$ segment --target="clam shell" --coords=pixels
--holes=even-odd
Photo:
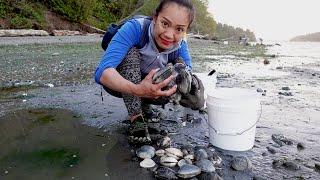
[[[192,154],[184,156],[184,159],[188,159],[193,160],[194,159],[194,155],[190,155]]]
[[[184,159],[180,159],[182,160],[178,161],[178,163],[177,163],[179,167],[184,166],[182,165],[188,164],[186,160]]]
[[[214,172],[215,170],[215,168],[213,162],[212,162],[209,160],[205,159],[201,159],[201,160],[196,162],[196,166],[197,166],[204,172]]]
[[[165,150],[161,149],[157,150],[155,153],[156,155],[162,157],[160,156],[164,156],[165,152]]]
[[[182,156],[183,158],[183,154],[181,150],[176,148],[167,148],[165,150],[167,155],[168,154],[172,154],[176,156],[181,158]]]
[[[162,156],[160,159],[160,164],[164,165],[162,166],[170,167],[174,167],[177,163],[178,162],[175,158],[166,156]]]
[[[143,159],[147,158],[151,158],[154,157],[155,153],[155,148],[151,146],[147,145],[145,145],[136,150],[136,154],[139,158]]]
[[[156,165],[154,161],[153,160],[149,158],[145,158],[144,160],[140,162],[140,166],[144,168],[151,168],[155,166]]]
[[[182,178],[191,178],[200,174],[201,173],[201,169],[198,167],[194,165],[186,164],[182,166],[177,173],[178,176]]]

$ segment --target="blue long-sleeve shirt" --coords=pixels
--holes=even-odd
[[[112,39],[103,55],[100,63],[96,70],[95,75],[95,81],[101,85],[100,79],[104,70],[108,68],[116,68],[121,62],[127,54],[130,48],[137,45],[141,39],[142,29],[145,18],[140,18],[138,19],[132,19],[125,23],[117,32]],[[150,23],[148,30],[149,41],[139,50],[141,56],[141,60],[140,67],[142,74],[148,74],[152,69],[165,67],[168,62],[168,54],[174,51],[178,50],[178,54],[185,62],[188,67],[191,71],[192,67],[191,59],[186,41],[182,40],[176,45],[170,49],[162,52],[159,52],[155,44],[153,36],[153,23]]]

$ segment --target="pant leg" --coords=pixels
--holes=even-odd
[[[117,70],[121,76],[128,80],[129,81],[134,83],[137,84],[141,82],[140,60],[140,54],[137,48],[134,47],[130,49],[128,53],[123,60],[119,65],[117,68]],[[122,96],[123,99],[126,107],[128,111],[128,116],[133,116],[141,113],[141,98],[139,97],[128,94],[123,93]]]

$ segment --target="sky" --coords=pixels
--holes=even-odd
[[[213,14],[215,20],[221,23],[231,25],[235,27],[239,27],[244,29],[248,29],[254,32],[257,38],[262,38],[265,40],[288,40],[298,35],[302,35],[316,32],[320,32],[320,0],[209,0],[209,6],[208,11]]]

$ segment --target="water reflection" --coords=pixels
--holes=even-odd
[[[120,134],[116,137],[108,136],[100,130],[82,125],[78,116],[69,111],[61,109],[34,109],[30,110],[22,110],[13,112],[5,116],[0,118],[0,179],[33,179],[113,179],[133,179],[130,177],[135,177],[138,179],[151,179],[150,173],[139,168],[137,168],[139,163],[130,161],[131,157],[130,148],[128,147],[124,137]]]

